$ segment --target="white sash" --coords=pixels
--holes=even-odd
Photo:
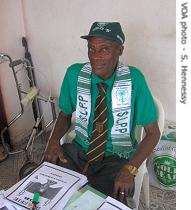
[[[112,110],[113,118],[114,122],[111,131],[111,136],[113,148],[113,152],[118,154],[118,155],[123,157],[128,158],[127,149],[129,153],[129,151],[133,149],[130,137],[130,127],[131,105],[131,98],[132,88],[130,71],[127,65],[119,63],[116,69],[116,75],[114,83],[112,90]],[[88,137],[88,128],[89,120],[91,109],[91,75],[92,71],[90,63],[86,63],[83,67],[80,72],[78,77],[77,94],[76,119],[75,131],[77,135],[88,143],[89,142]]]

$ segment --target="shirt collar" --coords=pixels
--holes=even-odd
[[[96,85],[98,83],[103,83],[107,84],[108,87],[111,87],[113,84],[116,73],[115,70],[110,77],[108,79],[104,80],[94,73],[92,71],[91,77],[92,81],[92,85]]]

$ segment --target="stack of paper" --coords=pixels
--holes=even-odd
[[[5,197],[0,196],[0,209],[11,210],[22,210],[31,209],[32,205],[32,200],[34,193],[40,193],[39,201],[36,206],[36,210],[129,210],[131,209],[120,202],[110,197],[103,196],[95,190],[87,185],[83,189],[79,191],[87,182],[87,177],[79,173],[47,162],[45,162],[32,172],[32,173],[3,193]],[[75,194],[79,196],[74,196],[75,199],[69,199]],[[67,203],[70,200],[68,204]]]
[[[57,210],[63,208],[74,193],[87,183],[87,177],[74,171],[65,168],[46,162],[41,165],[33,172],[25,178],[15,185],[6,191],[5,202],[10,203],[19,209],[25,210],[26,209],[31,209],[32,203],[32,198],[35,192],[40,192],[40,197],[39,202],[36,209],[40,210],[46,209]]]

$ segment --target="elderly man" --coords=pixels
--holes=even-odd
[[[119,58],[123,53],[125,37],[120,25],[118,22],[94,22],[88,35],[80,37],[87,40],[89,62],[81,64],[77,63],[72,65],[68,68],[64,78],[60,93],[59,102],[60,112],[48,143],[44,156],[44,160],[78,171],[87,175],[90,185],[98,190],[123,202],[126,196],[132,195],[134,187],[134,179],[140,166],[143,162],[151,153],[158,142],[160,134],[157,122],[157,115],[153,99],[142,73],[137,68],[120,63]],[[67,132],[71,125],[71,117],[73,112],[76,112],[76,123],[75,127],[76,137],[71,144],[66,144],[60,145],[60,138]],[[143,125],[146,133],[144,140],[138,145],[134,135],[135,125]]]

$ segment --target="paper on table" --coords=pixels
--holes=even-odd
[[[5,199],[1,199],[0,197],[0,210],[21,210],[23,209],[19,207],[14,205],[10,202]]]
[[[109,196],[105,199],[105,201],[100,207],[100,208],[97,209],[99,210],[131,210],[131,209],[122,203],[114,199]]]
[[[38,205],[38,209],[58,209],[59,202],[61,202],[63,207],[75,192],[87,182],[87,177],[83,175],[65,168],[54,165],[50,163],[45,162],[38,167],[38,168],[22,181],[11,188],[7,192],[6,199],[15,203],[22,207],[29,209],[31,206],[31,199],[34,193],[39,191],[43,185],[48,185],[47,190],[41,194],[40,199]]]
[[[82,210],[82,206],[83,208],[83,210],[93,210],[98,209],[100,205],[104,202],[105,199],[101,197],[98,195],[97,195],[89,190],[86,191],[73,202],[67,207],[63,209],[66,210]]]

